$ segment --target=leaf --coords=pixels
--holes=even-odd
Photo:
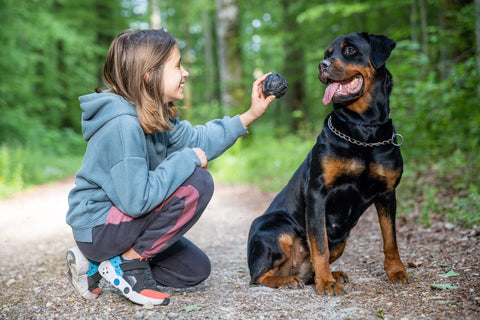
[[[446,278],[449,277],[455,277],[460,275],[460,273],[458,273],[452,270],[451,270],[447,273],[441,274],[437,274],[437,276]]]
[[[243,267],[240,268],[235,272],[240,273],[246,273],[246,269]]]
[[[190,306],[186,306],[176,311],[179,312],[184,311],[188,313],[194,311],[198,311],[202,309],[203,308],[195,305],[188,305]]]
[[[458,287],[451,284],[432,284],[430,285],[431,289],[442,290],[449,290],[458,289]]]
[[[379,318],[384,319],[384,317],[383,310],[381,309],[377,311],[375,315]]]

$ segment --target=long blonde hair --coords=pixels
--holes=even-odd
[[[172,126],[170,119],[177,117],[179,113],[178,109],[170,102],[165,101],[163,94],[162,74],[164,65],[178,41],[165,30],[125,30],[116,36],[110,47],[104,67],[103,72],[104,81],[109,88],[135,105],[140,124],[145,134],[170,130]],[[95,92],[103,92],[98,87]]]

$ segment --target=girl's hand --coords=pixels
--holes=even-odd
[[[240,119],[242,123],[246,128],[252,123],[264,114],[269,104],[275,99],[275,95],[271,95],[266,97],[262,90],[262,83],[270,73],[265,74],[254,82],[252,88],[251,101],[251,105],[250,109],[241,115],[240,114]]]
[[[201,162],[201,163],[200,167],[206,169],[208,164],[207,158],[205,153],[202,149],[198,148],[192,148],[192,149],[197,155]]]

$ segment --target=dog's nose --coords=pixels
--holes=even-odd
[[[327,60],[324,60],[319,63],[318,67],[321,72],[325,72],[331,64],[331,61]]]

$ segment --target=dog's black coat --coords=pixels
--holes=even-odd
[[[264,214],[253,221],[248,237],[248,262],[252,284],[260,284],[273,287],[296,286],[315,281],[318,293],[338,294],[343,292],[343,287],[338,283],[349,279],[343,272],[330,272],[329,265],[342,254],[348,235],[366,209],[372,204],[376,206],[384,240],[385,265],[387,274],[392,282],[407,282],[411,280],[399,258],[395,232],[396,197],[395,192],[403,170],[403,163],[400,150],[396,143],[394,127],[389,117],[389,96],[392,89],[392,77],[385,64],[396,42],[383,36],[360,33],[355,33],[337,38],[326,51],[324,60],[319,63],[319,79],[325,84],[336,83],[323,102],[333,101],[333,112],[324,120],[324,127],[313,148],[282,191],[278,194]],[[290,245],[296,238],[299,246]],[[333,129],[328,125],[329,118]],[[339,81],[344,89],[340,89]]]

